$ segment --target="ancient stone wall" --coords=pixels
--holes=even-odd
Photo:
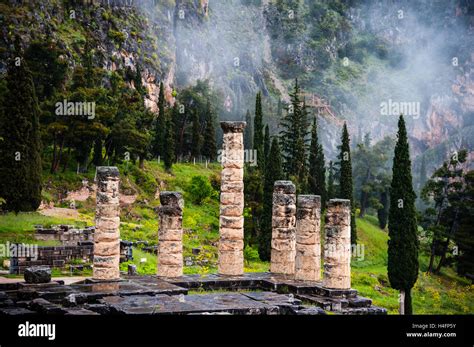
[[[218,273],[224,275],[239,275],[243,274],[244,260],[243,254],[244,224],[243,212],[244,206],[244,187],[243,183],[244,161],[243,131],[246,125],[246,122],[220,122],[224,133],[223,138],[222,164],[220,204],[220,224],[219,228],[220,236],[218,248]]]
[[[328,288],[343,289],[350,289],[351,285],[351,270],[350,266],[351,254],[350,223],[350,200],[340,199],[333,199],[328,202],[325,223],[324,265],[324,273],[323,286]]]
[[[320,231],[321,196],[313,195],[298,195],[297,200],[296,225],[296,248],[295,271],[295,279],[299,280],[318,281],[321,279],[320,270],[321,256]]]
[[[120,254],[120,233],[119,229],[120,225],[119,186],[119,170],[115,167],[97,167],[96,217],[96,229],[94,233],[94,251],[93,278],[97,280],[114,280],[120,278],[119,268]]]
[[[272,215],[272,229],[271,252],[271,272],[289,275],[293,275],[295,271],[296,239],[296,189],[294,184],[290,181],[276,181],[274,185]]]
[[[182,214],[184,206],[184,201],[181,193],[175,192],[165,192],[160,192],[160,200],[161,204],[159,211],[160,222],[158,236],[158,276],[169,277],[180,277],[183,273],[183,247],[182,240],[183,236],[182,221]]]

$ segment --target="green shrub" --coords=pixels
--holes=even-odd
[[[214,191],[211,185],[208,181],[205,176],[193,176],[190,183],[187,188],[187,191],[189,194],[192,202],[196,204],[201,205],[204,200],[211,197]]]
[[[257,249],[248,245],[244,247],[244,259],[248,262],[252,262],[261,260],[260,259],[259,254]]]

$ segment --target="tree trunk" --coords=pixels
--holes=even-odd
[[[67,168],[67,165],[71,155],[71,147],[68,148],[68,153],[66,158],[65,159],[63,167],[63,172],[65,172]]]
[[[400,315],[404,315],[405,313],[405,291],[401,290],[400,289],[399,298],[399,313]]]
[[[54,171],[56,172],[58,169],[62,159],[64,146],[65,142],[65,138],[63,135],[61,142],[61,144],[59,150],[58,159],[55,165]]]
[[[57,145],[56,141],[57,137],[55,133],[53,140],[53,156],[50,171],[51,174],[55,172],[56,163],[57,159]]]
[[[144,169],[144,156],[139,156],[139,167],[140,169]]]
[[[459,210],[459,208],[457,208],[455,214],[454,219],[452,224],[446,241],[444,245],[442,255],[437,267],[434,273],[439,273],[444,262],[446,258],[446,254],[448,250],[450,240],[454,235],[457,229]],[[462,202],[464,200],[461,200],[461,204]]]
[[[404,307],[404,314],[407,315],[412,315],[413,313],[412,307],[411,288],[405,290]]]
[[[429,266],[427,272],[429,273],[433,272],[433,268],[435,253],[435,240],[432,241],[432,242],[430,258]]]

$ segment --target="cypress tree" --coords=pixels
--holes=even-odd
[[[280,134],[284,163],[284,170],[287,176],[298,180],[299,185],[304,183],[307,172],[306,163],[306,138],[308,134],[308,128],[307,109],[305,103],[300,100],[300,89],[296,78],[294,88],[290,95],[290,103],[287,108],[287,114],[282,119],[280,123],[281,129]],[[298,185],[299,190],[305,190]]]
[[[310,193],[322,196],[321,197],[321,205],[324,209],[326,202],[327,197],[326,186],[326,176],[325,161],[323,149],[321,144],[319,144],[317,132],[317,120],[315,116],[313,123],[311,133],[311,139],[309,159],[309,164],[308,187]]]
[[[351,161],[350,142],[349,134],[348,132],[346,123],[344,123],[341,139],[340,153],[338,157],[339,161],[340,171],[339,183],[340,187],[340,191],[339,196],[343,199],[347,199],[351,200],[351,243],[354,244],[357,242],[357,236],[355,215],[354,211],[353,196],[353,190],[352,167]]]
[[[380,197],[380,203],[382,206],[377,211],[377,215],[380,229],[385,229],[387,223],[388,213],[388,192],[389,191],[385,190],[381,192]]]
[[[329,164],[328,184],[327,185],[327,200],[332,199],[335,197],[335,193],[334,176],[334,168],[333,163],[331,160],[329,163]]]
[[[216,137],[215,131],[214,120],[209,99],[208,98],[206,109],[207,110],[206,115],[206,126],[204,134],[204,142],[203,146],[202,153],[205,157],[211,161],[215,160],[217,152]]]
[[[264,162],[264,151],[263,118],[261,98],[261,92],[258,92],[256,96],[255,116],[254,121],[254,130],[253,147],[257,152],[257,163],[259,168],[263,168]]]
[[[40,132],[39,125],[39,109],[31,73],[23,58],[19,58],[18,53],[13,56],[18,58],[10,59],[6,79],[7,91],[4,102],[0,129],[1,133],[0,150],[0,195],[5,201],[5,209],[16,211],[35,211],[41,203],[41,176],[42,172]]]
[[[201,132],[201,126],[199,116],[196,110],[193,113],[192,134],[192,142],[191,155],[196,158],[200,156],[201,154],[202,139]]]
[[[270,260],[271,241],[272,229],[272,214],[273,190],[274,182],[284,178],[282,167],[281,153],[278,140],[275,136],[272,141],[269,156],[270,160],[268,162],[265,172],[263,194],[263,205],[261,229],[259,237],[259,255],[261,260],[266,261]]]
[[[174,139],[174,133],[173,122],[171,114],[167,114],[165,122],[165,141],[163,151],[163,158],[165,170],[169,172],[171,170],[174,159],[175,146]]]
[[[263,167],[266,167],[268,161],[270,149],[270,137],[268,123],[265,127],[264,140],[264,162],[265,166]]]
[[[164,89],[163,82],[160,82],[159,88],[158,109],[158,116],[156,120],[155,126],[154,139],[154,143],[153,148],[155,156],[162,155],[164,150],[165,137],[166,117],[164,112],[165,108]]]
[[[398,122],[398,138],[395,149],[395,153],[393,162],[392,177],[390,192],[390,202],[388,228],[389,230],[388,253],[388,275],[391,286],[405,295],[404,300],[404,310],[405,314],[412,314],[411,297],[411,289],[417,280],[419,264],[418,263],[418,250],[419,244],[417,236],[417,227],[415,205],[416,194],[413,189],[412,182],[411,163],[409,153],[409,146],[405,124],[402,114]]]
[[[251,115],[249,110],[248,109],[245,118],[246,124],[247,124],[244,131],[244,148],[248,150],[252,150],[253,146],[253,128]]]

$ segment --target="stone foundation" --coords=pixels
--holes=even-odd
[[[276,181],[274,185],[272,215],[272,229],[271,252],[271,263],[270,272],[289,275],[293,275],[295,271],[296,239],[296,189],[294,184],[290,181]]]
[[[243,176],[244,158],[243,131],[246,125],[246,122],[220,122],[224,133],[223,140],[221,184],[219,229],[220,235],[218,250],[218,273],[224,275],[242,275],[244,266],[243,247],[244,231],[243,227],[244,223],[243,211],[244,207],[244,193]]]
[[[93,279],[100,280],[115,280],[120,278],[119,268],[120,254],[120,233],[119,229],[120,225],[120,219],[119,215],[120,211],[119,200],[119,170],[115,167],[97,167],[96,218],[96,229],[94,235],[94,251],[93,274]]]
[[[321,256],[320,233],[321,196],[313,195],[298,195],[297,200],[296,227],[296,248],[295,271],[295,280],[319,281],[321,278],[320,270]]]
[[[184,206],[184,202],[181,193],[175,192],[160,192],[160,199],[161,205],[159,209],[159,214],[160,222],[158,236],[158,276],[167,277],[180,277],[183,273],[183,266],[182,239],[183,235],[182,222],[182,213]]]
[[[328,288],[341,289],[350,289],[351,285],[351,270],[350,265],[351,255],[350,220],[350,200],[337,199],[333,199],[328,202],[325,223],[324,267],[324,273],[323,286]]]

